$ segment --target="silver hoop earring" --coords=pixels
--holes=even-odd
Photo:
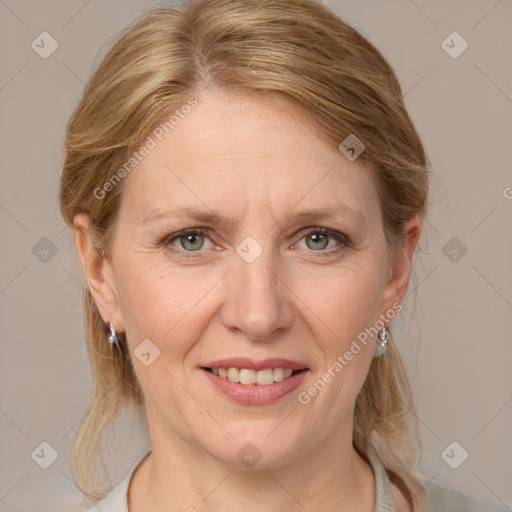
[[[117,334],[113,325],[111,322],[107,322],[106,325],[109,331],[107,340],[109,344],[114,347],[120,347],[121,341],[119,338],[118,334]]]
[[[384,326],[379,333],[376,342],[374,354],[374,357],[379,357],[386,353],[388,348],[389,334]]]

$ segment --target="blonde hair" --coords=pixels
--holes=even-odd
[[[429,163],[424,148],[404,105],[401,88],[391,66],[371,43],[317,0],[195,0],[183,7],[160,7],[149,10],[127,27],[110,48],[87,83],[82,97],[68,123],[65,145],[66,155],[60,186],[60,205],[63,218],[70,227],[76,214],[86,213],[91,220],[93,245],[107,261],[111,260],[111,248],[123,186],[122,180],[99,199],[97,188],[111,180],[157,125],[209,85],[240,92],[264,94],[286,98],[307,114],[323,139],[335,148],[351,133],[364,142],[365,149],[358,159],[373,170],[378,191],[390,264],[403,250],[402,227],[416,213],[422,221],[427,213]],[[370,443],[377,451],[391,477],[412,504],[419,482],[415,468],[419,459],[420,442],[411,391],[400,355],[391,337],[388,353],[374,360],[355,404],[353,445],[366,459]],[[101,499],[110,489],[102,487],[97,472],[97,461],[103,465],[102,442],[106,429],[128,405],[142,406],[145,399],[126,350],[114,353],[107,343],[104,323],[90,292],[85,288],[83,300],[87,345],[92,374],[92,388],[86,413],[77,430],[72,444],[72,473],[80,489],[92,499]]]

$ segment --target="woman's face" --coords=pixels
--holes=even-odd
[[[274,467],[292,462],[314,450],[332,449],[334,442],[351,442],[354,402],[368,371],[374,351],[374,338],[361,343],[361,333],[381,319],[404,297],[409,277],[410,251],[394,269],[388,266],[379,202],[372,176],[358,160],[350,161],[315,135],[305,116],[290,105],[259,97],[239,96],[218,90],[205,97],[166,134],[151,135],[156,144],[126,178],[111,262],[104,267],[105,283],[93,291],[106,320],[112,321],[118,332],[126,331],[134,367],[144,393],[151,445],[178,439],[219,461],[238,466],[259,460],[261,467]],[[256,376],[261,384],[229,383],[205,368],[238,367],[229,376],[251,380]],[[252,369],[281,367],[303,371],[284,380],[282,371],[256,373]],[[180,234],[184,229],[202,232]],[[352,357],[343,357],[352,347]],[[231,358],[247,360],[221,362]],[[290,361],[263,361],[282,358]]]

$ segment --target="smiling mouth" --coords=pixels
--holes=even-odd
[[[299,370],[294,370],[290,368],[270,368],[259,370],[240,368],[202,368],[211,373],[212,373],[220,378],[228,380],[234,383],[239,383],[245,385],[254,385],[267,386],[287,379],[296,374],[307,371],[306,368]]]

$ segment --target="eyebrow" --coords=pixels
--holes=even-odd
[[[229,229],[233,231],[237,223],[236,219],[224,217],[212,211],[201,211],[188,207],[185,207],[173,210],[163,210],[155,209],[141,221],[143,226],[161,219],[168,219],[185,218],[199,222],[224,225]],[[309,221],[328,219],[338,219],[347,216],[361,223],[365,222],[366,218],[362,211],[356,210],[346,205],[337,204],[329,207],[325,207],[285,214],[282,218],[278,219],[278,223],[293,224]]]

